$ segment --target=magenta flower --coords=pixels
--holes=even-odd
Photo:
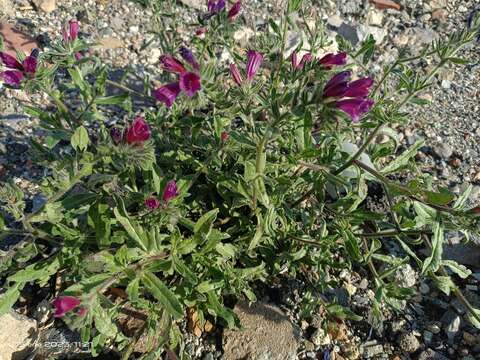
[[[374,103],[373,99],[363,98],[352,98],[348,99],[345,99],[335,102],[335,106],[341,110],[349,115],[353,122],[358,122],[361,116],[366,113],[370,110]]]
[[[328,70],[332,68],[333,66],[344,65],[346,64],[346,60],[347,54],[344,52],[342,52],[337,54],[333,54],[331,53],[327,54],[319,60],[319,63],[323,65]]]
[[[76,40],[78,36],[79,28],[80,27],[78,21],[74,20],[70,20],[68,24],[68,28],[66,25],[63,29],[62,33],[63,37],[63,42],[68,43],[72,42]]]
[[[223,131],[220,136],[220,138],[222,142],[226,142],[229,138],[230,135],[229,134],[227,131]]]
[[[155,90],[154,91],[154,96],[157,101],[162,102],[169,108],[172,106],[175,101],[181,90],[179,84],[180,83],[171,83],[166,85],[165,85]]]
[[[180,74],[180,78],[179,85],[180,89],[189,97],[193,97],[196,93],[198,91],[201,89],[200,77],[198,74],[190,72],[185,72]]]
[[[220,11],[224,9],[226,5],[225,0],[213,1],[215,0],[208,0],[207,6],[209,14],[212,15],[219,13]]]
[[[235,20],[241,9],[241,1],[239,0],[236,2],[235,2],[228,12],[227,16],[228,20],[232,22]]]
[[[348,82],[350,78],[351,73],[348,71],[344,71],[337,74],[330,79],[325,86],[323,94],[324,97],[343,97],[348,89]]]
[[[196,70],[198,71],[200,68],[200,67],[194,55],[191,50],[183,46],[181,46],[179,51],[183,59],[188,63]]]
[[[112,127],[110,130],[110,135],[113,142],[117,145],[121,143],[122,141],[123,136],[121,130],[117,127]]]
[[[371,78],[367,77],[368,78],[362,78],[349,83],[348,88],[344,95],[346,97],[367,97],[369,93],[370,89],[373,83],[373,81]]]
[[[294,51],[291,56],[292,67],[294,70],[298,70],[303,68],[306,63],[311,61],[312,59],[312,55],[309,53],[304,54],[300,62],[298,62],[298,54]]]
[[[157,198],[153,197],[150,197],[146,199],[144,203],[145,205],[148,209],[153,210],[158,209],[160,206],[160,202]]]
[[[127,144],[133,144],[142,143],[150,138],[151,132],[148,124],[143,117],[137,116],[130,127],[126,129],[125,137]]]
[[[197,29],[196,28],[195,34],[197,37],[202,38],[204,37],[206,32],[207,32],[207,29],[205,27],[201,27]]]
[[[75,308],[81,304],[81,301],[75,297],[71,296],[60,296],[55,299],[52,303],[55,309],[54,316],[55,317],[61,317]]]
[[[251,50],[250,49],[247,53],[247,63],[246,72],[247,80],[251,81],[255,75],[258,71],[263,61],[263,55],[255,51]]]
[[[0,52],[0,59],[6,68],[12,70],[6,70],[0,73],[0,77],[6,84],[11,86],[18,87],[25,76],[27,76],[32,79],[35,75],[37,67],[37,58],[38,50],[33,50],[31,54],[24,59],[22,63],[21,63],[14,57],[4,52]]]
[[[161,64],[164,69],[164,70],[175,73],[183,73],[187,71],[181,62],[172,56],[168,55],[162,55],[161,57],[160,55],[160,60]]]
[[[162,197],[163,201],[167,202],[176,197],[177,195],[178,197],[177,186],[175,180],[171,180],[166,184]]]
[[[242,76],[241,75],[237,67],[233,62],[231,65],[230,63],[230,72],[233,79],[237,85],[241,86],[243,82]]]

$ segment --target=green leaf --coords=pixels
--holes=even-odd
[[[130,281],[128,285],[127,284],[126,292],[130,300],[130,301],[135,302],[139,300],[139,282],[140,282],[138,278],[136,278],[131,281]]]
[[[219,209],[213,209],[201,216],[195,224],[194,228],[193,230],[196,237],[207,238],[212,228],[213,222],[216,220]]]
[[[101,247],[109,246],[110,242],[111,230],[111,221],[110,216],[109,205],[100,203],[97,203],[90,207],[88,214],[89,224],[95,229],[96,235],[96,239]]]
[[[74,83],[81,91],[81,92],[85,92],[88,86],[84,79],[83,78],[82,74],[79,68],[75,67],[73,68],[68,68],[68,72],[70,75]]]
[[[144,284],[152,294],[172,317],[177,320],[183,317],[184,314],[183,309],[181,304],[175,295],[157,276],[150,272],[147,271],[142,274],[142,281]]]
[[[429,203],[437,205],[445,205],[451,202],[454,198],[454,194],[450,192],[447,188],[439,188],[440,192],[436,192],[426,191],[424,193],[426,196]]]
[[[122,199],[117,199],[118,206],[114,208],[114,213],[116,218],[122,225],[132,239],[139,245],[142,250],[147,251],[148,247],[148,239],[147,234],[143,231],[142,227],[138,226],[135,222],[130,220],[127,215]]]
[[[76,209],[82,206],[90,204],[94,202],[98,196],[98,194],[91,192],[87,192],[83,193],[75,194],[65,197],[61,202],[63,206],[66,210],[75,209]]]
[[[20,283],[24,283],[37,280],[47,280],[52,275],[60,268],[60,264],[59,260],[56,256],[50,263],[45,262],[47,261],[42,261],[32,264],[12,275],[7,278],[8,281],[12,281]]]
[[[99,332],[107,337],[111,338],[115,338],[118,332],[116,325],[112,322],[112,314],[101,306],[98,305],[93,308],[93,314],[95,322],[95,327]]]
[[[417,154],[419,148],[424,145],[424,141],[420,140],[413,145],[397,157],[381,170],[381,173],[384,175],[389,174],[395,172],[404,167],[408,165],[409,160]]]
[[[459,264],[455,261],[451,260],[443,260],[442,263],[443,265],[448,267],[449,268],[460,277],[463,279],[465,279],[472,274],[471,270],[468,269],[468,268],[461,264]]]
[[[256,214],[257,219],[257,223],[255,233],[252,239],[249,244],[248,251],[250,251],[257,247],[258,243],[259,244],[264,232],[264,229],[263,218],[260,212]]]
[[[453,206],[454,209],[459,210],[463,210],[467,201],[468,200],[473,189],[473,187],[470,183],[468,186],[462,194],[462,195],[458,197]]]
[[[98,105],[115,105],[123,103],[128,97],[128,93],[124,93],[124,94],[110,96],[104,97],[100,97],[95,99],[95,103]]]
[[[20,285],[21,284],[17,283],[12,286],[13,287],[8,288],[6,292],[1,295],[0,296],[0,316],[8,312],[12,307],[20,296]]]
[[[85,127],[81,126],[75,130],[75,131],[71,138],[71,143],[72,147],[76,150],[84,151],[87,147],[89,143],[89,140],[88,133]]]
[[[475,308],[473,309],[473,313],[471,312],[469,312],[467,316],[472,325],[476,327],[478,329],[480,329],[480,320],[477,319],[480,319],[480,310]],[[475,313],[476,317],[474,315]]]
[[[434,283],[436,287],[447,295],[447,296],[450,295],[451,290],[455,288],[455,285],[449,276],[433,276],[432,278]]]
[[[430,271],[432,272],[436,272],[441,264],[443,249],[444,235],[444,231],[443,226],[438,222],[434,224],[433,229],[434,233],[432,239],[432,252],[430,256],[424,260],[422,270],[422,274],[425,274]]]

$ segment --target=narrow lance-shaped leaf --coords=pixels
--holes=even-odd
[[[184,314],[183,309],[181,304],[175,295],[157,276],[150,272],[147,271],[142,274],[142,281],[144,284],[152,294],[160,303],[165,309],[174,319],[178,319],[182,318]]]
[[[444,232],[443,226],[439,222],[435,223],[433,230],[434,230],[432,241],[432,251],[430,256],[426,259],[424,261],[422,269],[422,274],[425,274],[430,271],[435,272],[437,271],[441,263],[443,250]]]

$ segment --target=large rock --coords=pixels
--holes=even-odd
[[[3,38],[4,46],[6,52],[13,56],[17,55],[16,54],[15,50],[28,54],[34,49],[38,47],[38,45],[33,37],[13,27],[9,24],[5,22],[0,22],[0,34]]]
[[[244,329],[240,330],[225,330],[223,337],[224,360],[292,360],[296,359],[296,355],[299,344],[299,334],[287,317],[279,308],[273,305],[262,303],[256,303],[249,307],[246,302],[240,302],[234,309],[235,313],[237,314]]]
[[[0,317],[0,360],[16,360],[25,359],[31,351],[38,334],[36,321],[19,314],[12,310]]]

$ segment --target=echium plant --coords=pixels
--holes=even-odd
[[[458,229],[468,236],[478,231],[478,208],[465,209],[470,187],[457,200],[447,189],[437,189],[428,176],[419,172],[411,160],[422,143],[417,143],[398,155],[395,138],[389,124],[407,122],[406,105],[423,103],[419,92],[431,86],[435,75],[444,65],[465,63],[455,55],[462,47],[475,40],[480,24],[474,18],[470,28],[432,45],[416,57],[404,54],[384,69],[383,76],[375,79],[368,73],[376,45],[371,36],[356,50],[339,38],[340,51],[327,54],[327,42],[318,21],[310,21],[300,0],[289,0],[284,18],[270,22],[268,31],[261,33],[247,49],[237,47],[231,37],[241,18],[241,2],[208,1],[208,11],[194,27],[190,44],[175,38],[162,38],[164,53],[159,60],[162,86],[154,87],[146,80],[144,91],[132,90],[127,83],[111,81],[108,67],[93,56],[89,45],[79,35],[79,24],[72,20],[63,31],[63,40],[47,52],[35,52],[22,59],[0,53],[5,70],[0,74],[6,87],[47,94],[54,108],[25,104],[26,113],[39,120],[44,136],[32,140],[32,157],[51,171],[41,182],[45,203],[33,210],[26,206],[23,192],[11,182],[1,187],[2,214],[0,218],[1,237],[17,239],[16,244],[3,253],[0,264],[4,291],[0,298],[0,314],[13,307],[27,282],[49,287],[55,284],[51,297],[56,316],[81,333],[83,341],[92,341],[92,355],[98,355],[108,344],[128,358],[141,335],[150,337],[148,358],[155,358],[165,350],[183,353],[179,323],[193,309],[202,325],[207,319],[231,328],[240,325],[230,306],[232,299],[256,300],[254,284],[312,273],[317,280],[307,298],[323,301],[318,295],[336,283],[328,274],[356,265],[370,269],[375,287],[374,307],[367,320],[378,324],[384,305],[397,309],[414,292],[395,283],[391,274],[407,263],[416,264],[445,294],[452,292],[466,304],[472,322],[480,327],[480,312],[469,304],[453,281],[453,276],[469,277],[469,270],[454,262],[441,259],[444,232]],[[368,207],[368,189],[377,186],[388,201],[382,211]],[[118,319],[126,314],[144,322],[135,335],[127,337]],[[307,37],[291,54],[285,54],[287,33],[293,27]],[[334,303],[323,305],[330,316],[358,319],[352,312]],[[410,64],[427,56],[437,63],[426,75],[419,72]],[[404,250],[402,259],[391,255],[383,244],[394,241]],[[392,179],[408,169],[410,176],[407,184]],[[224,50],[230,54],[230,61],[222,61],[215,55]],[[374,141],[380,133],[390,137],[389,142]],[[430,256],[419,255],[422,247],[431,249]],[[353,144],[356,135],[361,135],[361,145]]]

